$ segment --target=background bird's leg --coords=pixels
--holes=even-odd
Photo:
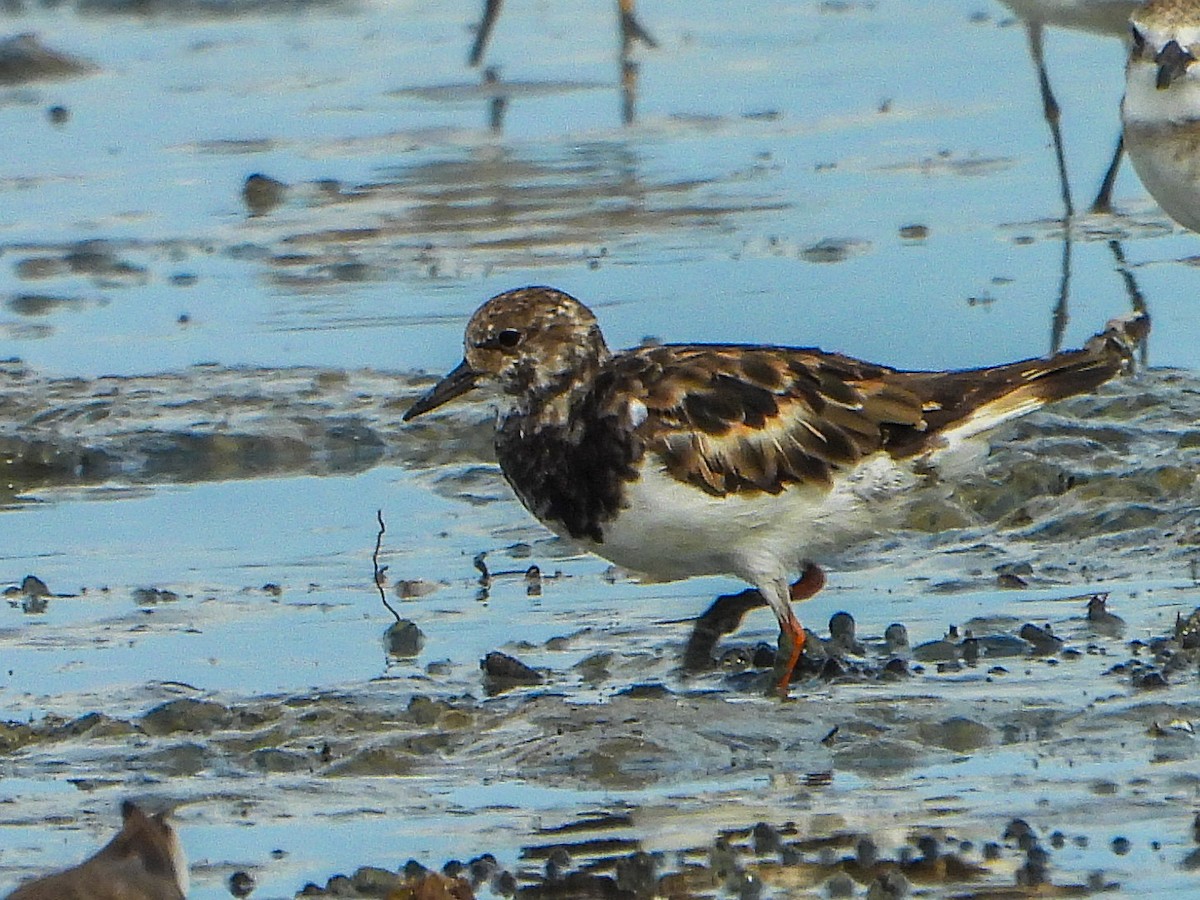
[[[501,8],[502,0],[485,0],[484,14],[476,30],[476,38],[470,51],[468,60],[470,66],[476,66],[480,63]]]
[[[1124,151],[1123,132],[1119,137],[1109,165],[1104,176],[1096,197],[1091,206],[1091,213],[1112,213],[1112,196],[1118,172]]]
[[[657,43],[652,37],[641,25],[636,18],[634,10],[634,0],[618,0],[620,26],[622,42],[622,55],[626,54],[632,42],[639,41],[652,48],[657,48]]]

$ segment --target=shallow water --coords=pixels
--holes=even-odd
[[[1196,606],[1197,318],[1191,308],[1195,245],[1122,169],[1112,215],[1078,214],[1067,224],[1022,25],[999,3],[766,3],[750,14],[666,0],[638,11],[661,47],[639,50],[634,122],[623,126],[611,8],[578,0],[548,6],[509,0],[487,56],[508,96],[500,131],[489,126],[498,89],[465,63],[475,8],[443,4],[7,4],[0,23],[95,65],[95,73],[2,87],[0,129],[19,150],[0,155],[0,353],[0,447],[10,472],[0,513],[2,581],[38,575],[56,596],[11,595],[0,609],[0,721],[0,813],[0,891],[26,875],[81,859],[107,838],[125,795],[176,802],[197,898],[220,898],[234,869],[254,872],[258,897],[279,897],[365,864],[395,868],[412,856],[432,866],[490,851],[532,888],[560,824],[616,813],[583,833],[664,855],[664,868],[708,858],[717,838],[762,822],[845,848],[869,834],[890,859],[925,832],[972,842],[1000,841],[1009,818],[1026,818],[1046,845],[1057,828],[1069,839],[1049,856],[1054,885],[1085,884],[1096,870],[1132,895],[1190,889],[1194,801],[1194,665],[1155,690],[1129,669],[1127,641],[1165,635]],[[491,463],[485,404],[405,426],[399,416],[413,396],[459,357],[463,320],[486,295],[529,281],[556,284],[595,306],[613,346],[643,338],[809,343],[910,367],[976,366],[1075,344],[1141,302],[1154,317],[1147,374],[1005,428],[965,483],[917,498],[901,531],[847,552],[828,589],[800,612],[816,630],[838,609],[853,611],[872,660],[890,622],[905,622],[914,645],[939,638],[953,624],[996,639],[984,664],[902,678],[811,679],[788,705],[762,699],[762,674],[728,667],[688,678],[678,668],[692,618],[734,581],[639,586],[550,538],[511,498]],[[1074,206],[1086,210],[1116,139],[1124,50],[1116,37],[1050,28],[1046,54],[1060,103]],[[380,561],[418,597],[387,597],[425,636],[416,659],[389,659],[382,638],[392,620],[372,586],[377,509],[386,522]],[[543,684],[486,697],[478,660],[499,649],[540,670]],[[777,894],[831,877],[820,851],[801,848],[807,868],[741,860]],[[1012,885],[1023,856],[1013,843],[973,886],[943,878],[923,887],[936,897]],[[281,204],[251,216],[240,192],[255,171],[287,183]],[[1127,624],[1120,635],[1093,633],[1082,616],[1087,597],[1101,589]],[[1070,652],[1039,659],[1015,635],[1023,623],[1050,624]],[[716,648],[746,654],[775,635],[761,611]],[[544,574],[540,596],[529,595],[524,571],[535,562]],[[485,588],[473,561],[482,552],[495,578]]]

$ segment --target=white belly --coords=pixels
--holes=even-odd
[[[849,478],[840,479],[831,490],[796,484],[777,495],[756,492],[717,497],[680,482],[650,464],[638,481],[627,486],[627,506],[615,520],[604,524],[605,542],[577,541],[580,546],[651,580],[671,580],[700,575],[732,574],[754,584],[797,574],[806,562],[819,562],[833,551],[873,534],[889,523],[882,503],[916,480],[910,469],[881,454],[860,465]]]

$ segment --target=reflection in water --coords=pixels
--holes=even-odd
[[[1047,25],[1107,35],[1120,36],[1127,34],[1129,14],[1137,5],[1136,0],[1001,0],[1025,23],[1030,53],[1038,78],[1044,116],[1051,134],[1058,168],[1065,213],[1068,218],[1075,213],[1070,190],[1060,125],[1061,111],[1050,83],[1044,56],[1044,30]],[[1111,195],[1122,153],[1122,144],[1119,137],[1113,156],[1091,208],[1093,212],[1111,212]]]
[[[601,89],[607,86],[598,82],[558,80],[552,81],[503,81],[497,67],[488,67],[483,72],[478,82],[459,82],[398,89],[389,92],[391,96],[404,97],[413,97],[429,101],[450,103],[483,100],[487,103],[489,129],[494,133],[502,132],[505,112],[511,100]]]
[[[565,148],[538,149],[485,146],[453,158],[448,156],[395,170],[372,182],[330,190],[314,185],[308,200],[320,209],[321,230],[280,235],[287,252],[272,256],[273,276],[293,289],[324,286],[350,263],[369,277],[409,260],[425,278],[460,271],[468,249],[486,249],[489,266],[517,265],[524,269],[584,258],[595,268],[610,251],[684,231],[693,245],[706,230],[720,236],[730,219],[740,214],[784,210],[789,204],[747,194],[745,171],[712,178],[680,178],[643,174],[648,167],[640,154],[623,142],[594,142]],[[726,183],[739,187],[737,195],[722,190]],[[349,220],[336,225],[341,214]]]
[[[634,8],[634,0],[618,0],[618,25],[620,30],[622,57],[626,56],[633,42],[639,41],[652,48],[657,47],[657,43],[636,19]],[[484,15],[477,29],[476,39],[469,54],[469,64],[474,67],[480,64],[502,5],[503,0],[485,0]]]
[[[1060,280],[1057,300],[1052,317],[1050,348],[1051,354],[1061,351],[1063,339],[1069,319],[1069,305],[1073,240],[1068,223],[1063,230],[1063,250],[1061,258]],[[1122,242],[1116,238],[1108,240],[1108,246],[1114,260],[1115,269],[1121,277],[1132,312],[1139,314],[1148,312],[1146,301],[1133,272],[1127,263]],[[1139,345],[1138,354],[1142,367],[1148,366],[1148,347],[1150,335],[1146,335]]]
[[[1126,92],[1122,106],[1125,143],[1134,167],[1146,189],[1172,219],[1194,231],[1200,231],[1200,71],[1194,67],[1196,44],[1188,41],[1196,37],[1200,19],[1200,5],[1151,1],[1132,16],[1133,43],[1126,71]]]
[[[1136,0],[1000,0],[1021,18],[1025,26],[1030,54],[1038,79],[1044,118],[1050,131],[1057,169],[1062,207],[1062,245],[1059,286],[1051,323],[1050,353],[1060,351],[1069,318],[1069,303],[1074,235],[1075,206],[1070,185],[1061,126],[1061,110],[1049,79],[1044,52],[1044,30],[1048,25],[1103,35],[1122,36],[1127,35],[1129,15],[1137,5]],[[1119,135],[1114,152],[1090,209],[1094,213],[1111,213],[1111,196],[1125,147],[1123,136]],[[1110,243],[1135,311],[1144,311],[1145,306],[1132,275],[1124,265],[1124,255],[1119,243],[1115,240]]]
[[[1117,271],[1121,275],[1132,309],[1138,314],[1148,312],[1148,308],[1143,294],[1127,262],[1122,244],[1119,240],[1113,239],[1108,242],[1109,249],[1113,256]],[[1140,364],[1144,370],[1148,365],[1149,353],[1149,335],[1145,335],[1138,348]]]
[[[72,78],[96,72],[98,67],[85,60],[47,46],[36,34],[26,33],[0,39],[0,85],[13,85],[45,80],[58,80]]]
[[[637,63],[631,59],[630,51],[634,42],[640,42],[651,48],[658,47],[657,43],[638,21],[634,12],[635,0],[618,0],[618,25],[621,39],[619,59],[622,100],[622,120],[625,125],[634,122],[638,73]],[[485,0],[483,17],[477,29],[476,38],[470,51],[468,61],[471,66],[478,66],[481,62],[496,21],[499,15],[503,0]],[[493,100],[490,107],[490,125],[495,132],[502,129],[504,102]],[[488,69],[486,84],[498,84],[498,76],[494,69]]]

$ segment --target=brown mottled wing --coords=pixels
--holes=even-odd
[[[888,445],[897,430],[908,432],[924,428],[922,398],[906,387],[896,371],[817,350],[706,345],[666,346],[634,350],[616,357],[597,386],[606,395],[601,404],[624,416],[635,427],[647,450],[658,456],[669,473],[716,496],[745,491],[780,492],[789,484],[800,483],[828,486],[833,470],[850,466]]]
[[[632,426],[644,449],[658,456],[669,473],[714,495],[751,491],[778,493],[791,483],[829,486],[833,471],[850,467],[881,449],[896,458],[919,456],[954,440],[966,438],[1053,401],[1092,390],[1130,367],[1134,348],[1149,330],[1149,319],[1142,315],[1112,322],[1081,349],[994,367],[950,372],[900,371],[813,349],[707,345],[646,347],[616,356],[597,382],[596,405]]]

